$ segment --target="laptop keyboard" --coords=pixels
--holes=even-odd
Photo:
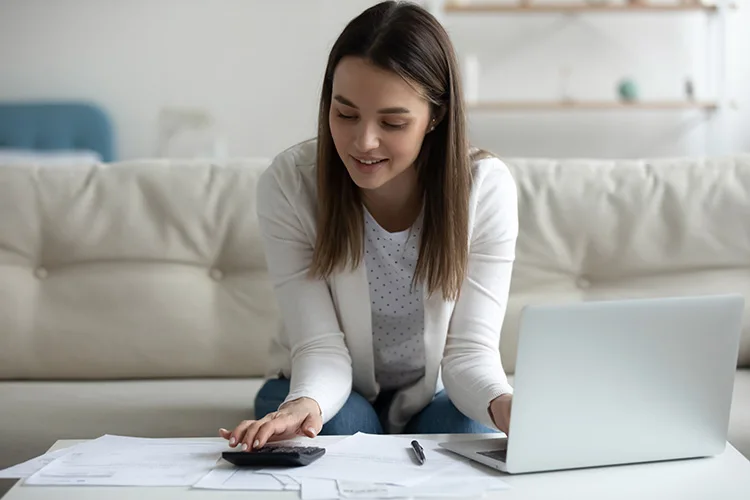
[[[493,451],[477,452],[478,454],[497,460],[501,462],[506,462],[507,454],[507,450],[495,450]]]

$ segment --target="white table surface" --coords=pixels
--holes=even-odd
[[[586,500],[620,499],[639,500],[750,500],[750,462],[728,443],[724,453],[716,457],[654,463],[516,475],[505,475],[511,489],[486,493],[485,499],[521,500],[547,499]],[[170,500],[287,499],[299,499],[299,492],[270,492],[195,490],[188,487],[162,487],[26,486],[20,481],[2,499],[7,500],[56,500],[60,499],[93,500],[120,500],[136,498],[140,500]],[[488,435],[419,435],[416,439],[445,441],[459,439],[486,438]],[[321,436],[309,442],[319,446],[329,445],[342,438],[337,436]],[[51,451],[83,442],[78,440],[60,440],[52,447]]]

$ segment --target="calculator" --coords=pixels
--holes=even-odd
[[[245,451],[226,451],[222,452],[222,458],[236,466],[241,467],[275,466],[294,467],[305,466],[313,462],[325,454],[325,448],[308,446],[265,446],[259,450]]]

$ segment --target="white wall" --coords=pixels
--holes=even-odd
[[[227,139],[228,155],[269,157],[295,142],[314,135],[320,82],[329,48],[345,23],[375,0],[0,0],[0,99],[69,98],[93,99],[107,108],[115,120],[119,156],[124,159],[157,155],[159,114],[164,107],[180,106],[205,110],[215,119],[214,133]],[[486,17],[451,16],[443,18],[461,54],[476,52],[481,60],[483,98],[555,98],[558,94],[558,68],[563,63],[573,68],[569,88],[572,95],[582,98],[611,98],[616,79],[628,73],[639,81],[643,98],[679,98],[686,69],[696,71],[699,96],[706,90],[703,82],[705,19],[700,13],[679,15]],[[729,95],[741,105],[739,112],[727,112],[724,142],[707,142],[706,117],[696,112],[472,113],[470,119],[473,142],[506,156],[655,156],[750,151],[750,29],[750,0],[739,0],[744,7],[733,15],[728,67]]]

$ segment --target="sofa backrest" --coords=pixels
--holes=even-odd
[[[244,160],[214,164],[200,161],[152,160],[79,167],[0,167],[0,379],[94,379],[263,376],[269,343],[280,326],[278,310],[268,277],[256,219],[254,193],[263,165]],[[750,156],[718,160],[665,160],[644,162],[508,160],[519,189],[520,232],[508,311],[503,327],[501,350],[507,371],[514,371],[519,313],[525,304],[737,291],[750,298]],[[740,362],[750,366],[750,317],[746,315]]]
[[[518,322],[521,308],[528,303],[558,303],[574,301],[708,294],[741,293],[746,299],[739,364],[750,367],[750,155],[728,158],[704,159],[661,159],[636,161],[507,159],[517,184],[519,196],[519,234],[511,294],[501,347],[506,369],[514,371]]]
[[[215,165],[200,162],[144,161],[89,167],[0,167],[0,378],[63,379],[252,376],[263,375],[271,335],[278,329],[278,312],[267,274],[257,223],[254,194],[261,166],[240,162]]]

